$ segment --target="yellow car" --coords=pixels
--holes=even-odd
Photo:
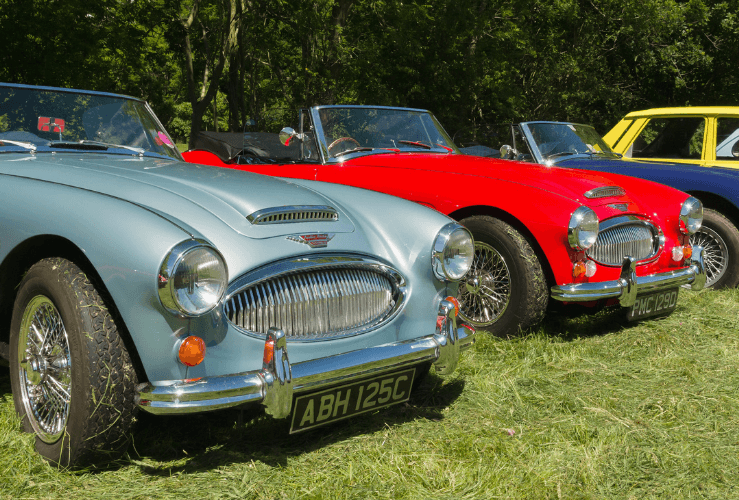
[[[697,164],[708,167],[715,166],[733,168],[739,168],[739,106],[697,106],[693,107],[658,108],[632,112],[628,114],[603,137],[615,152],[622,154],[627,158],[654,161]]]
[[[691,238],[691,244],[703,247],[708,275],[707,286],[732,288],[739,285],[739,190],[739,106],[731,107],[706,106],[700,107],[658,108],[628,113],[603,139],[614,152],[635,160],[628,169],[615,166],[608,170],[660,182],[684,191],[701,200],[704,206],[703,226]]]

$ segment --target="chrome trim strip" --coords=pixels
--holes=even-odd
[[[247,220],[252,224],[256,225],[279,224],[307,222],[330,221],[339,221],[338,211],[334,208],[329,206],[296,205],[298,206],[290,206],[272,207],[259,210],[247,216]]]
[[[162,381],[147,383],[137,391],[138,404],[143,410],[155,414],[183,414],[222,409],[249,403],[262,403],[266,408],[267,413],[277,418],[283,418],[289,415],[293,395],[315,391],[384,373],[396,371],[430,361],[441,376],[448,375],[457,367],[459,352],[471,346],[475,341],[475,331],[465,325],[457,326],[453,311],[454,307],[447,301],[442,301],[439,308],[436,333],[408,341],[396,342],[290,365],[287,355],[287,345],[280,344],[280,330],[271,331],[275,339],[275,360],[279,359],[280,363],[264,365],[262,370],[217,377],[211,377],[193,380]]]
[[[621,307],[628,307],[634,304],[637,295],[654,292],[689,284],[693,290],[700,290],[705,286],[706,278],[706,273],[703,260],[703,247],[693,247],[693,256],[689,267],[678,270],[637,277],[635,271],[636,262],[630,257],[625,258],[622,265],[621,276],[618,280],[602,282],[572,284],[555,286],[550,289],[550,296],[555,300],[567,302],[584,302],[605,299],[618,299]]]

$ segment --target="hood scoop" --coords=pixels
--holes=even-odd
[[[339,220],[338,211],[332,207],[328,206],[312,205],[300,205],[296,206],[289,206],[273,207],[259,210],[247,216],[247,220],[254,225],[285,224],[290,223],[313,222],[331,222]]]
[[[605,186],[592,189],[584,193],[584,197],[590,199],[594,199],[610,197],[618,197],[626,195],[624,189],[618,186]]]

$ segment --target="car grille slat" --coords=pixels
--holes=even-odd
[[[271,326],[282,329],[289,340],[333,338],[346,335],[380,322],[394,310],[397,298],[396,289],[391,279],[382,273],[366,269],[333,269],[302,272],[270,278],[244,288],[231,295],[224,307],[224,312],[229,321],[238,327],[253,333],[264,335]]]
[[[587,252],[588,256],[595,261],[607,265],[621,265],[625,256],[636,258],[637,262],[646,260],[655,256],[659,248],[656,236],[658,231],[652,224],[642,221],[616,225],[602,230],[598,235],[596,242]]]

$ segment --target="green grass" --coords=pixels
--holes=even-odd
[[[140,416],[127,457],[103,471],[69,473],[48,466],[34,453],[32,437],[22,434],[13,408],[7,369],[0,370],[0,498],[219,498],[227,499],[502,498],[602,499],[625,498],[739,498],[739,290],[726,291],[682,292],[676,312],[668,318],[631,325],[612,312],[572,319],[552,315],[540,329],[520,339],[503,340],[480,334],[477,345],[467,352],[456,376],[443,381],[433,375],[415,392],[408,403],[307,433],[289,437],[287,423],[264,418],[239,424],[239,411],[186,417]]]

